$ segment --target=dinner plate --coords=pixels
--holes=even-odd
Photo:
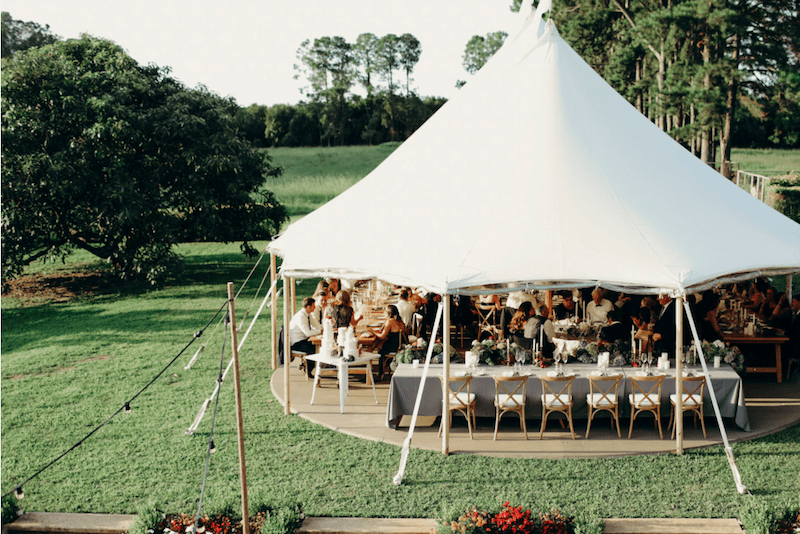
[[[647,375],[648,374],[644,371],[638,371],[634,374],[638,377],[646,377]],[[653,371],[652,373],[651,371],[651,376],[665,376],[665,373],[664,373]]]
[[[557,377],[559,374],[555,371],[550,371],[546,374],[551,377]],[[575,372],[566,372],[562,374],[564,378],[565,377],[575,376]]]
[[[481,370],[474,372],[474,376],[482,376],[486,375],[486,372],[482,370]]]
[[[467,375],[466,371],[458,371],[454,373],[454,376],[459,377],[463,377],[467,376]]]
[[[502,376],[507,377],[512,377],[517,375],[518,374],[512,371],[506,371],[502,373]]]

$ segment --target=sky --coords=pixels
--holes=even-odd
[[[63,38],[77,38],[83,33],[112,40],[122,47],[139,63],[171,68],[171,75],[192,88],[201,83],[218,95],[234,97],[239,105],[288,103],[293,104],[302,99],[303,80],[294,80],[296,52],[303,40],[329,36],[341,36],[353,44],[359,34],[368,32],[380,37],[389,33],[414,35],[421,43],[422,53],[412,77],[412,86],[421,96],[454,96],[456,80],[468,80],[470,76],[461,65],[465,45],[472,36],[515,28],[515,14],[510,11],[511,0],[305,0],[229,0],[225,2],[203,0],[0,0],[0,10],[9,12],[14,19],[48,24],[52,32]]]

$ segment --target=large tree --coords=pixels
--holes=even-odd
[[[33,22],[27,22],[13,19],[9,12],[2,12],[2,58],[10,57],[17,52],[52,43],[60,39],[51,32],[47,24],[43,28],[40,24]]]
[[[86,36],[20,52],[4,63],[2,74],[2,273],[4,283],[21,273],[25,265],[38,259],[59,259],[80,248],[108,261],[123,279],[143,278],[155,284],[163,281],[171,270],[181,265],[171,246],[185,240],[243,241],[242,251],[255,252],[248,242],[273,236],[286,218],[286,211],[263,186],[266,178],[281,173],[239,133],[238,104],[202,89],[189,90],[155,66],[140,66],[118,46],[106,40]]]
[[[474,75],[499,49],[503,44],[508,34],[503,31],[498,31],[487,34],[486,36],[474,35],[467,43],[462,57],[463,61],[462,65],[467,72]]]

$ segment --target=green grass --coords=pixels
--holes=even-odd
[[[583,527],[596,527],[599,517],[738,517],[757,525],[767,512],[800,506],[800,427],[734,447],[742,476],[754,495],[738,496],[721,447],[675,455],[644,456],[618,459],[556,460],[500,459],[412,450],[403,486],[395,487],[391,481],[399,461],[399,448],[342,435],[295,416],[286,417],[270,392],[270,325],[262,316],[241,351],[241,363],[248,480],[251,505],[299,500],[307,515],[383,517],[440,517],[472,506],[499,509],[504,499],[540,510],[556,507],[581,519]],[[1,426],[2,436],[2,492],[8,491],[78,441],[119,408],[171,360],[226,301],[226,282],[242,283],[253,263],[239,253],[238,245],[196,243],[178,247],[186,259],[185,273],[158,291],[109,283],[101,293],[60,303],[2,298]],[[192,438],[183,435],[216,380],[222,346],[221,328],[212,336],[213,324],[199,340],[209,344],[192,370],[182,369],[197,347],[193,345],[157,382],[134,402],[132,414],[120,414],[78,448],[25,486],[25,511],[132,513],[144,504],[170,512],[194,512],[199,497],[211,411]],[[369,172],[391,151],[386,147],[357,147],[341,149],[283,149],[270,151],[276,162],[286,167],[286,176],[269,185],[283,201],[297,196],[297,206],[314,207]],[[203,510],[212,512],[238,505],[239,486],[232,377],[224,384],[215,431],[216,453],[213,457]],[[65,264],[34,265],[28,272],[46,276],[64,272],[104,270],[106,266],[79,252]],[[267,266],[265,260],[237,301],[237,316],[241,321]],[[347,177],[328,191],[316,192],[331,180],[327,175]],[[312,292],[314,280],[299,285],[298,300]],[[272,186],[283,180],[283,190]]]
[[[391,484],[399,459],[399,448],[339,434],[295,416],[285,416],[270,392],[269,322],[265,316],[257,323],[241,352],[241,361],[247,469],[251,503],[300,501],[307,515],[386,517],[440,517],[475,505],[498,510],[505,499],[543,511],[556,507],[592,526],[601,517],[746,517],[761,509],[782,509],[800,496],[800,427],[735,447],[740,471],[754,496],[738,496],[721,447],[689,452],[685,456],[661,455],[613,459],[563,460],[501,459],[413,450],[402,487]],[[225,301],[225,282],[243,280],[252,266],[233,245],[193,244],[180,247],[187,260],[186,274],[162,290],[112,294],[60,304],[34,305],[4,297],[2,315],[2,489],[4,493],[76,442],[120,407],[184,347]],[[144,503],[171,512],[193,512],[199,497],[211,411],[192,438],[183,434],[214,385],[222,347],[221,329],[212,337],[213,324],[199,340],[210,343],[192,370],[182,369],[194,351],[194,346],[149,389],[134,402],[132,414],[120,414],[77,449],[25,486],[24,509],[32,511],[131,513]],[[209,512],[236,505],[239,492],[232,375],[223,388],[215,431],[216,453],[213,457],[203,509]],[[267,266],[264,262],[236,303],[240,320]],[[298,298],[313,290],[312,280],[299,285]]]
[[[756,174],[768,176],[787,174],[792,171],[796,172],[800,172],[800,150],[762,149],[732,149],[731,159],[734,163],[734,169],[745,171]]]
[[[268,153],[273,159],[273,164],[282,166],[285,172],[281,177],[269,181],[266,185],[286,207],[292,217],[305,215],[333,198],[366,176],[397,148],[398,143],[387,143],[377,146],[328,147],[300,148],[269,148]]]

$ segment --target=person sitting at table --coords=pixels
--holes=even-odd
[[[775,289],[771,286],[767,286],[765,293],[764,298],[760,307],[757,311],[758,315],[763,319],[769,319],[772,315],[772,313],[777,304],[778,300]]]
[[[783,329],[787,319],[790,319],[791,309],[790,302],[785,293],[782,293],[771,313],[768,319],[769,324],[776,328]]]
[[[330,278],[329,280],[328,278],[329,291],[331,295],[338,295],[338,292],[342,290],[341,285],[339,279],[334,278]]]
[[[395,353],[402,347],[404,336],[408,330],[401,317],[398,308],[394,305],[387,305],[387,317],[379,332],[375,332],[379,347],[378,351],[380,355],[378,374],[378,380],[382,381],[384,376],[387,371],[389,360],[386,355],[391,353]]]
[[[555,316],[556,320],[560,320],[572,318],[578,318],[578,308],[574,300],[573,294],[570,290],[561,291],[562,302],[555,307]]]
[[[325,309],[325,317],[330,317],[333,323],[333,328],[339,328],[351,326],[355,328],[362,317],[354,318],[354,311],[351,305],[350,294],[346,291],[340,290],[336,295],[332,303]]]
[[[760,279],[756,279],[750,288],[752,292],[749,297],[748,301],[744,303],[743,307],[756,313],[758,313],[764,301],[765,296],[764,292],[766,288],[764,282]]]
[[[550,311],[546,303],[539,306],[539,312],[536,318],[538,318],[540,323],[540,328],[544,333],[543,337],[540,333],[539,339],[543,340],[541,349],[543,357],[548,359],[552,358],[555,351],[555,329],[553,323],[550,319]]]
[[[406,289],[401,290],[398,298],[398,302],[396,307],[404,324],[410,328],[411,326],[413,315],[416,310],[416,306],[409,300],[410,296],[409,291]]]
[[[651,323],[651,314],[649,309],[645,307],[639,308],[639,316],[635,322],[637,325],[637,330],[634,336],[635,340],[639,341],[638,353],[648,353],[653,352],[654,348],[653,333],[653,323]],[[632,347],[633,351],[636,347]]]
[[[329,303],[330,297],[326,282],[324,286],[315,291],[314,296],[316,306],[313,315],[321,326],[322,324],[323,315]]]
[[[314,315],[316,303],[313,298],[309,297],[304,299],[303,306],[292,318],[289,324],[291,349],[294,351],[302,352],[306,354],[315,354],[316,348],[309,338],[322,332],[322,328]],[[314,368],[314,361],[307,361],[306,373],[310,376]]]
[[[535,294],[529,292],[524,290],[510,292],[506,300],[506,307],[516,311],[523,302],[530,302],[534,305],[538,305],[538,302]]]
[[[722,331],[717,321],[717,309],[720,299],[719,295],[712,290],[707,290],[702,295],[702,299],[697,305],[698,326],[700,339],[711,342],[718,340],[722,340]]]
[[[604,291],[600,288],[596,288],[591,292],[592,300],[586,307],[586,311],[587,319],[593,323],[599,323],[610,324],[608,313],[614,310],[614,306],[608,299],[604,298]]]
[[[534,314],[534,310],[533,306],[528,300],[521,303],[511,320],[509,324],[509,335],[512,342],[527,350],[531,350],[533,337],[526,337],[525,333],[527,324]]]

